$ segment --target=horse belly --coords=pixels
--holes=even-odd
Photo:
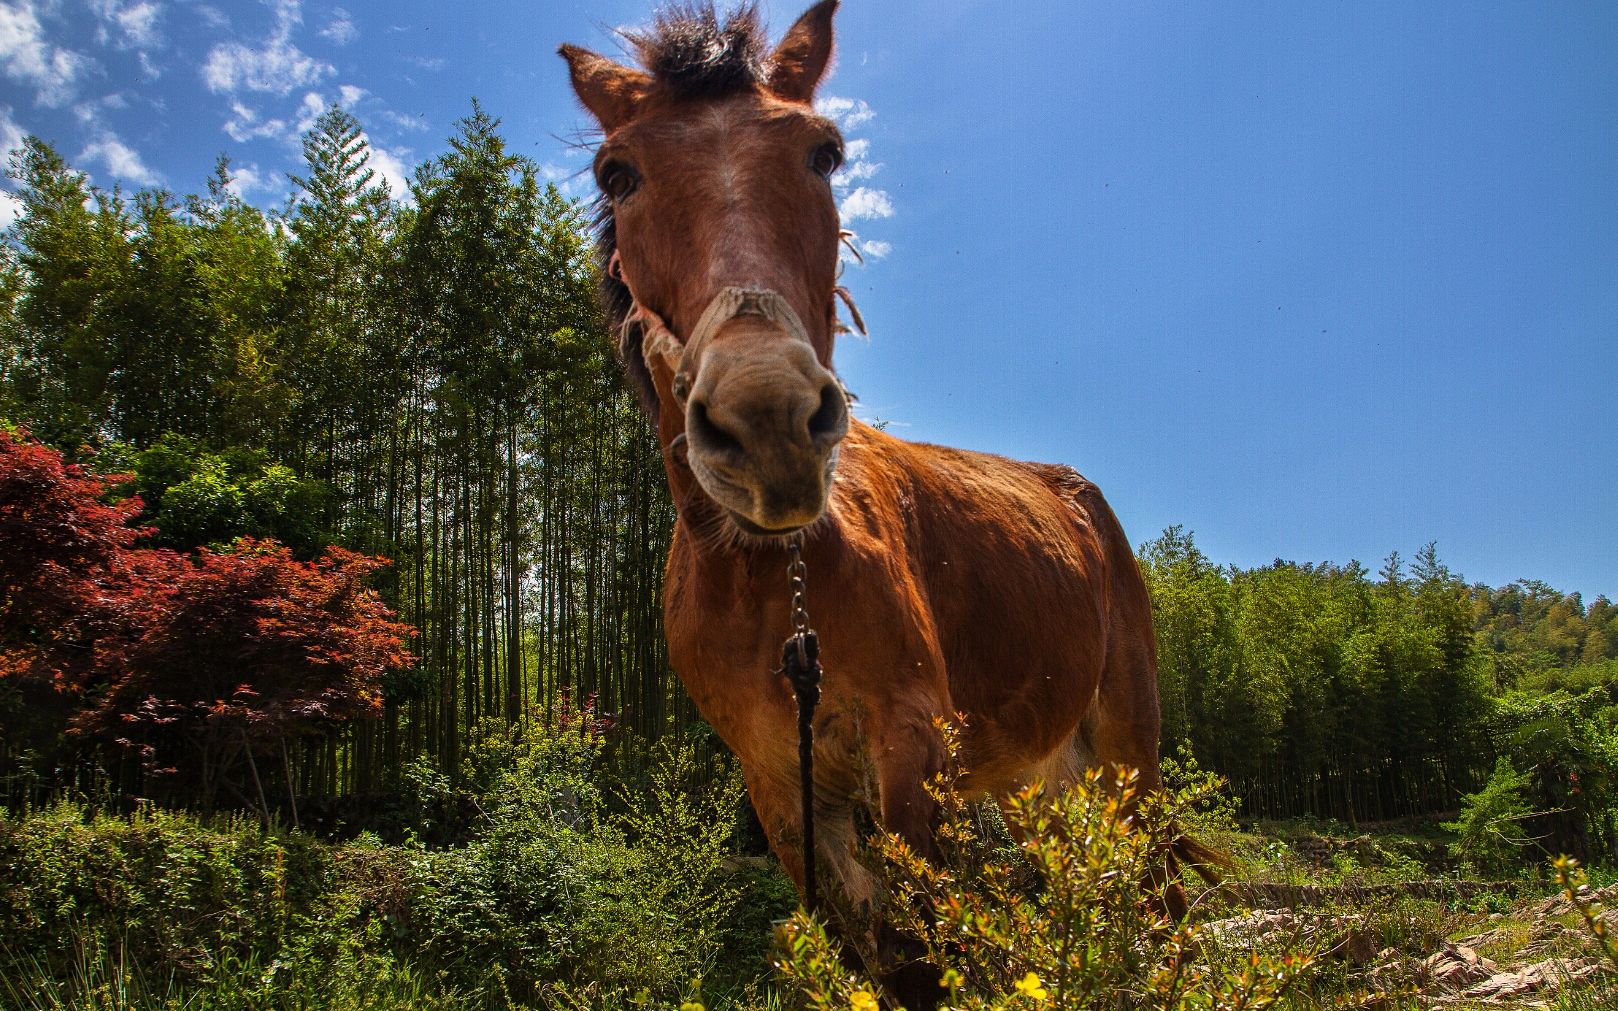
[[[1076,607],[1065,614],[1034,615],[1003,613],[985,616],[994,619],[995,633],[984,632],[979,642],[959,644],[949,663],[954,704],[967,718],[965,763],[975,785],[990,791],[1004,790],[1027,778],[1027,771],[1071,746],[1082,721],[1094,704],[1103,666],[1103,641],[1100,622]]]

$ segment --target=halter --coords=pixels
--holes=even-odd
[[[694,370],[702,349],[726,323],[740,317],[755,316],[782,327],[789,339],[803,343],[813,351],[813,344],[801,319],[784,297],[774,290],[737,287],[727,287],[718,293],[705,310],[688,340],[681,342],[663,319],[632,296],[632,307],[623,324],[624,332],[633,325],[641,328],[641,351],[649,366],[653,353],[662,358],[673,368],[672,392],[679,407],[684,408],[694,376]]]
[[[677,405],[684,409],[694,375],[693,371],[702,349],[726,323],[743,316],[758,316],[783,328],[788,339],[803,343],[819,358],[805,325],[786,298],[774,290],[735,286],[722,289],[708,305],[688,339],[682,342],[665,320],[640,301],[624,272],[618,251],[614,250],[607,266],[608,275],[622,283],[630,295],[631,307],[620,327],[620,346],[626,349],[631,326],[641,329],[640,350],[649,370],[653,353],[664,359],[673,370],[672,389]],[[864,321],[847,288],[838,284],[832,292],[848,309],[855,327],[861,335],[866,333]],[[834,330],[849,333],[849,328],[834,320]]]

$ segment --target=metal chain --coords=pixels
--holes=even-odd
[[[793,537],[789,544],[789,554],[788,577],[791,594],[791,617],[795,635],[803,635],[810,631],[809,616],[806,607],[806,589],[807,567],[801,555],[802,539],[801,534]]]

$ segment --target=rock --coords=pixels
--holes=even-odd
[[[1478,949],[1491,946],[1512,939],[1513,930],[1509,927],[1502,927],[1457,939],[1453,943],[1458,946],[1462,946],[1473,949]]]
[[[1592,958],[1571,959],[1563,958],[1552,958],[1511,971],[1496,973],[1457,994],[1459,1000],[1498,1003],[1517,1000],[1528,995],[1558,989],[1567,983],[1584,981],[1607,970],[1607,966],[1599,960]]]
[[[1223,943],[1250,946],[1255,946],[1278,935],[1300,937],[1311,922],[1288,909],[1259,910],[1240,916],[1213,921],[1206,925],[1207,932]]]
[[[1528,912],[1532,915],[1542,917],[1562,915],[1576,911],[1573,903],[1560,894],[1545,899],[1529,907]],[[1579,891],[1579,897],[1582,901],[1601,907],[1618,903],[1618,883],[1604,888],[1593,890],[1584,885]]]
[[[1473,985],[1489,979],[1497,974],[1498,968],[1494,962],[1482,957],[1473,948],[1463,945],[1445,942],[1440,950],[1423,961],[1422,968],[1425,976],[1442,989],[1452,992],[1462,991]]]
[[[1354,966],[1362,966],[1380,960],[1380,955],[1376,948],[1374,935],[1356,926],[1350,926],[1346,933],[1328,953]]]
[[[1256,910],[1246,915],[1209,922],[1204,929],[1223,945],[1247,948],[1279,943],[1295,946],[1318,945],[1330,956],[1342,959],[1354,965],[1365,965],[1376,957],[1375,939],[1352,918],[1314,914],[1301,914],[1289,909]]]

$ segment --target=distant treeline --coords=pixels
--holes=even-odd
[[[475,106],[441,156],[417,168],[408,201],[379,184],[358,121],[334,107],[304,137],[305,166],[286,207],[268,214],[239,199],[222,160],[200,196],[98,191],[47,143],[30,137],[9,163],[23,210],[0,249],[0,416],[103,473],[129,472],[154,544],[184,550],[246,536],[278,539],[306,560],[330,543],[392,559],[377,588],[417,630],[415,669],[387,680],[381,717],[289,741],[262,770],[268,795],[317,799],[385,797],[426,767],[454,783],[489,733],[595,699],[594,710],[626,743],[701,730],[664,656],[660,618],[661,571],[672,521],[657,444],[620,380],[596,305],[586,215],[504,145],[496,122]],[[1228,775],[1250,813],[1372,819],[1454,809],[1504,754],[1544,776],[1546,802],[1587,803],[1605,787],[1604,730],[1618,644],[1616,609],[1529,582],[1498,589],[1466,585],[1425,548],[1408,569],[1394,556],[1377,576],[1356,565],[1278,563],[1246,572],[1217,566],[1176,528],[1141,551],[1156,602],[1167,751],[1187,744],[1202,764]],[[69,791],[154,796],[182,804],[194,791],[127,754],[63,736],[65,702],[0,680],[0,799],[14,803]]]
[[[1579,597],[1527,580],[1498,589],[1467,584],[1444,566],[1432,544],[1420,550],[1409,567],[1394,553],[1375,576],[1359,565],[1276,563],[1248,570],[1217,566],[1199,551],[1189,533],[1173,527],[1140,552],[1154,601],[1166,750],[1184,741],[1201,763],[1228,776],[1249,813],[1271,816],[1310,814],[1349,821],[1390,818],[1453,809],[1460,794],[1480,788],[1501,756],[1537,777],[1542,810],[1566,808],[1579,815],[1553,831],[1575,833],[1583,823],[1605,821],[1618,766],[1614,689],[1618,680],[1618,608],[1603,596],[1587,607]]]

